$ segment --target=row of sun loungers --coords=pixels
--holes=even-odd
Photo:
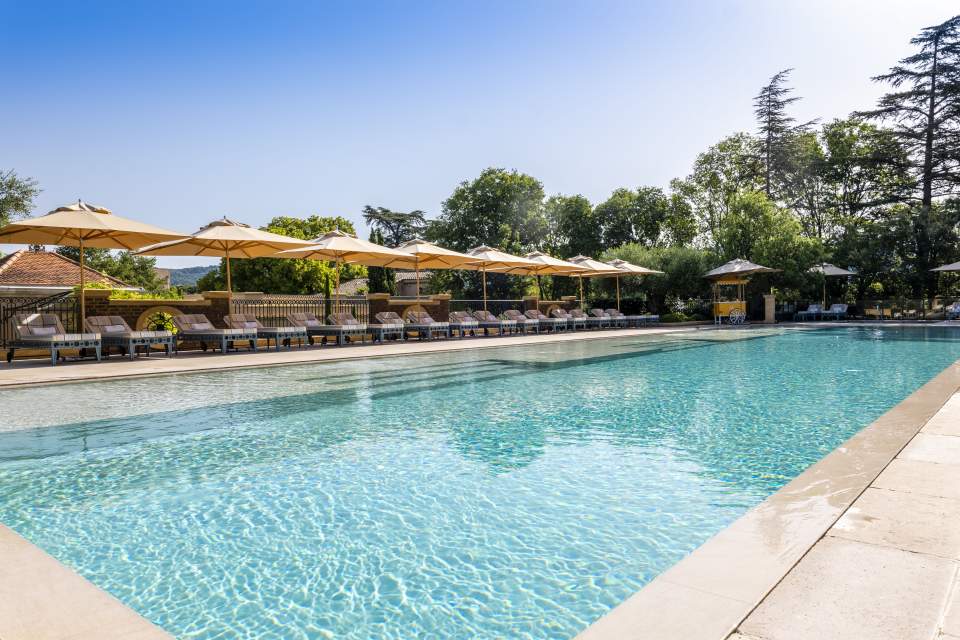
[[[798,321],[809,320],[824,320],[828,319],[841,320],[845,320],[847,317],[848,304],[835,303],[831,305],[829,309],[824,310],[822,304],[811,304],[803,311],[799,311],[794,314],[794,320]]]
[[[121,316],[94,316],[84,319],[84,333],[71,334],[65,331],[58,316],[51,314],[19,314],[14,317],[15,340],[8,346],[7,361],[11,362],[17,349],[50,350],[52,364],[56,364],[63,349],[91,350],[99,360],[113,348],[132,359],[142,349],[148,357],[155,347],[162,348],[168,357],[176,353],[178,341],[199,344],[203,352],[212,348],[224,353],[243,344],[255,352],[259,340],[265,340],[268,348],[291,348],[295,342],[301,348],[305,342],[313,345],[318,337],[324,345],[329,339],[339,346],[357,339],[364,343],[369,335],[374,342],[407,339],[414,336],[422,340],[483,335],[505,335],[647,325],[657,323],[660,317],[652,315],[627,316],[614,309],[593,309],[589,315],[578,309],[571,311],[555,309],[550,317],[537,310],[524,311],[510,310],[498,317],[488,310],[451,312],[447,322],[435,320],[424,311],[409,311],[403,319],[395,312],[376,313],[376,323],[361,323],[348,312],[329,314],[327,324],[311,313],[290,313],[286,318],[290,326],[265,328],[253,314],[232,314],[224,317],[225,328],[215,327],[204,314],[187,314],[172,317],[177,331],[133,331]]]

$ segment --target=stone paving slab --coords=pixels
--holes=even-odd
[[[740,633],[762,640],[932,640],[938,625],[938,617],[944,606],[955,572],[954,562],[945,559],[852,541],[829,537],[819,543],[739,628]]]

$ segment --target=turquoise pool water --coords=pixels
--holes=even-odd
[[[572,636],[960,357],[960,333],[946,328],[714,332],[598,341],[16,390],[0,392],[0,520],[158,624],[181,638],[560,638]]]

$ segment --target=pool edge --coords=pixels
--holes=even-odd
[[[807,469],[774,494],[739,518],[577,635],[576,640],[726,640],[822,538],[857,499],[960,388],[960,360],[955,361],[910,395]]]
[[[133,610],[6,526],[0,524],[0,597],[0,639],[5,640],[66,640],[78,638],[97,638],[101,640],[172,640],[173,636],[147,620]]]

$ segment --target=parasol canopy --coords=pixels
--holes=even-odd
[[[416,294],[419,299],[420,292],[420,269],[470,269],[475,260],[472,256],[444,248],[426,241],[420,238],[415,238],[400,245],[397,250],[405,254],[414,261],[414,267],[416,275]],[[384,266],[393,266],[391,263]]]
[[[620,278],[624,276],[631,275],[637,276],[663,274],[661,271],[650,269],[633,264],[621,259],[615,259],[606,263],[626,273],[622,273],[615,274],[616,286],[616,294],[617,310],[620,311]]]
[[[249,258],[274,256],[284,250],[309,244],[307,241],[261,230],[223,217],[208,224],[189,236],[144,247],[136,252],[141,255],[156,256],[201,256],[226,258],[226,284],[228,292],[232,292],[230,261],[232,257]]]
[[[85,314],[84,248],[124,249],[129,250],[154,242],[182,238],[183,234],[115,215],[108,209],[79,200],[75,203],[59,207],[42,216],[14,222],[0,229],[0,243],[43,244],[79,247],[80,281],[80,321],[82,326]]]
[[[466,252],[474,261],[470,266],[471,269],[478,269],[482,271],[484,310],[487,310],[486,274],[488,270],[503,272],[513,269],[536,268],[538,263],[523,257],[513,255],[485,245],[481,245]]]
[[[757,273],[771,273],[780,271],[781,270],[771,268],[756,264],[747,260],[738,258],[730,261],[725,264],[720,266],[705,273],[703,277],[711,279],[717,279],[732,275],[737,276],[745,276]]]
[[[932,269],[931,271],[938,272],[951,272],[960,271],[960,262],[956,262],[951,264],[945,265]]]

